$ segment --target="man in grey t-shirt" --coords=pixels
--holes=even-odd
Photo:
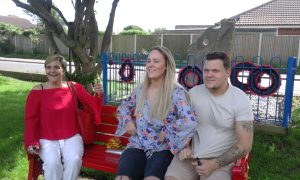
[[[244,92],[228,83],[228,79],[230,75],[230,62],[228,57],[225,53],[217,52],[207,54],[203,72],[203,76],[204,84],[192,88],[189,93],[192,101],[192,105],[197,116],[199,123],[197,130],[193,138],[191,147],[187,147],[175,156],[168,169],[166,176],[167,180],[181,179],[190,180],[196,179],[217,180],[221,179],[224,180],[231,180],[231,171],[232,163],[251,151],[253,139],[253,121],[254,119],[250,100]],[[199,166],[194,158],[200,159]]]

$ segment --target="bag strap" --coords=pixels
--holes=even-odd
[[[72,97],[73,100],[75,104],[76,110],[77,112],[78,106],[78,97],[76,89],[74,86],[75,85],[71,82],[67,82],[67,84],[70,90]]]

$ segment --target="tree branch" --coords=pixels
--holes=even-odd
[[[112,9],[111,9],[109,21],[105,31],[104,36],[102,42],[101,49],[100,51],[102,57],[102,53],[107,51],[108,48],[111,41],[111,38],[113,30],[114,19],[116,10],[119,0],[114,0],[112,4]],[[98,71],[100,70],[98,69],[102,69],[102,64],[100,63],[99,62],[95,68],[97,72]]]
[[[60,16],[66,25],[68,25],[68,21],[67,21],[62,13],[56,6],[52,5],[52,7]]]

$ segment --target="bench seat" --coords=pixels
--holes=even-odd
[[[95,144],[87,145],[84,148],[83,162],[82,167],[83,167],[100,171],[112,173],[116,174],[119,159],[121,155],[106,152],[106,148],[105,144],[110,138],[115,137],[114,135],[118,122],[117,118],[116,113],[117,106],[105,105],[102,110],[101,115],[101,120],[102,120],[101,124],[97,126],[96,140]],[[244,180],[248,179],[248,172],[250,160],[250,156],[247,155],[242,158],[236,162],[232,169],[232,180]],[[42,167],[42,163],[38,156],[29,156],[29,165],[28,180],[37,180],[39,175],[43,174]],[[124,146],[128,143],[128,136],[123,136],[119,138]]]

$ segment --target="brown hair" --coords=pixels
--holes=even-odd
[[[225,69],[229,69],[231,67],[229,57],[225,54],[227,53],[219,52],[210,52],[212,53],[208,53],[206,56],[206,60],[208,61],[210,60],[214,60],[218,59],[222,61],[223,63],[223,65]]]
[[[64,58],[63,56],[56,54],[48,56],[44,64],[45,69],[47,65],[54,61],[58,61],[61,65],[64,72],[66,72],[67,66],[67,62]]]

